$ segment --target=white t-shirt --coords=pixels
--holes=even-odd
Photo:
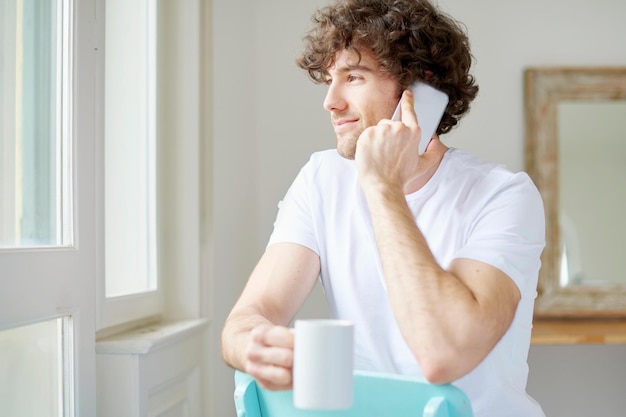
[[[486,358],[471,372],[455,382],[470,398],[476,417],[535,417],[544,416],[540,406],[525,392],[528,372],[527,358],[530,342],[533,308],[545,230],[542,200],[535,186],[525,173],[513,173],[500,166],[484,161],[458,149],[449,149],[437,170],[426,186],[405,198],[437,262],[446,269],[454,258],[471,258],[491,265],[505,272],[519,287],[521,298],[510,328]],[[334,149],[314,154],[300,172],[281,203],[269,244],[280,242],[293,242],[308,247],[321,257],[321,281],[333,317],[350,320],[355,324],[355,369],[423,376],[419,365],[402,337],[389,303],[366,200],[359,185],[354,161],[343,159]]]

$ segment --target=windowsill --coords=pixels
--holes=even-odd
[[[181,340],[201,331],[209,324],[209,320],[205,318],[197,319],[177,321],[166,321],[149,325],[102,338],[96,341],[96,354],[147,354]]]
[[[626,344],[626,319],[582,320],[571,320],[536,320],[533,324],[531,343],[536,345],[569,344]]]

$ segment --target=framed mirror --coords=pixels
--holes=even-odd
[[[535,312],[536,318],[626,318],[626,269],[623,264],[626,257],[626,67],[610,68],[530,68],[525,71],[526,127],[526,169],[536,184],[543,198],[546,216],[546,247],[543,253]]]

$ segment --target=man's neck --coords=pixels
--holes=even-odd
[[[420,158],[417,169],[419,174],[414,179],[405,185],[403,191],[406,196],[419,190],[427,184],[438,169],[445,154],[449,148],[441,143],[437,137],[434,137],[431,141],[425,153]]]

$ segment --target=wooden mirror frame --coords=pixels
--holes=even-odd
[[[563,287],[559,285],[560,255],[559,219],[558,136],[558,103],[563,100],[626,100],[626,67],[575,68],[559,67],[550,68],[529,68],[525,72],[526,156],[526,170],[537,186],[543,198],[546,216],[546,247],[542,255],[542,267],[540,271],[538,287],[538,297],[535,304],[535,317],[539,319],[546,318],[557,319],[626,318],[626,285],[607,285],[602,287],[577,285]]]

